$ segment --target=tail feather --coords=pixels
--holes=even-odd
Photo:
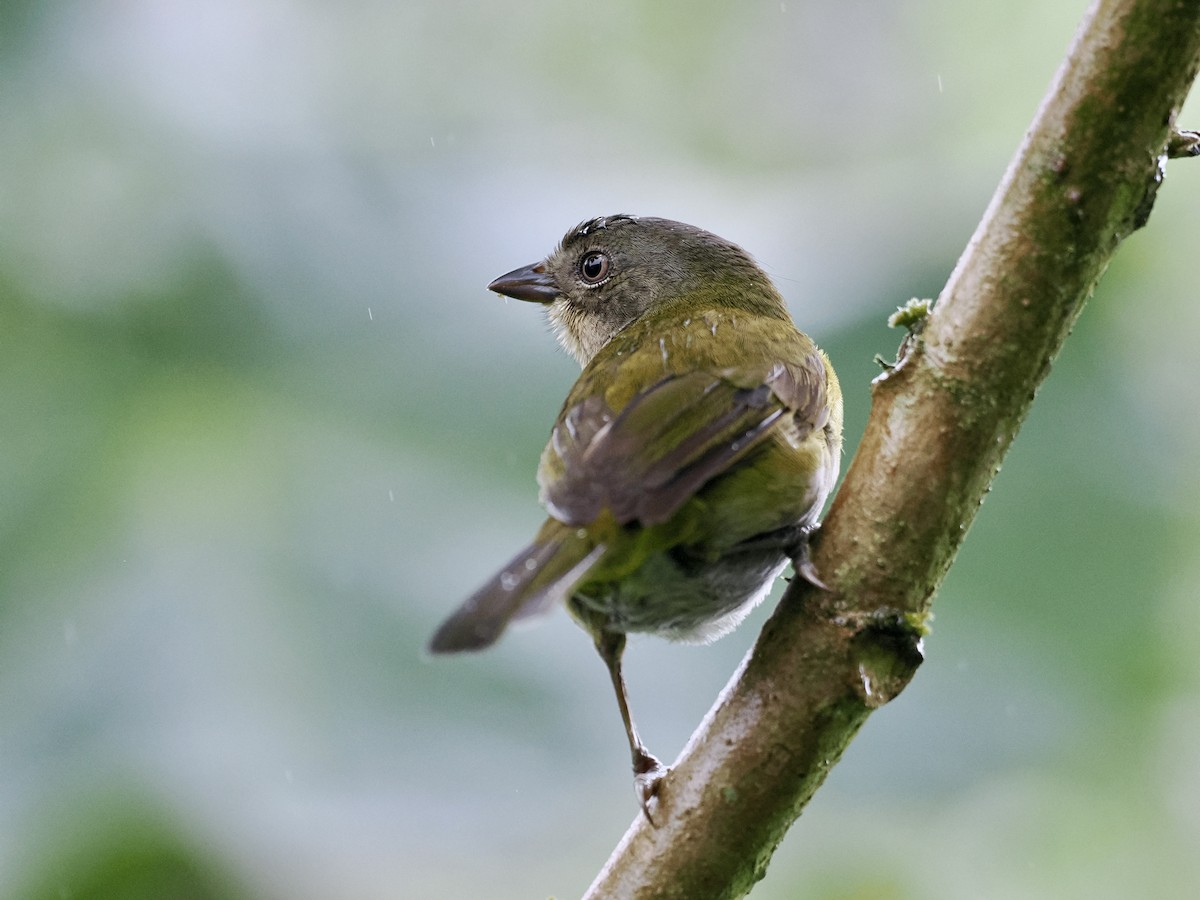
[[[548,537],[544,535],[519,553],[492,578],[465,601],[439,628],[430,641],[429,650],[436,654],[484,649],[496,642],[510,622],[545,612],[561,601],[603,554],[604,545],[589,547],[577,539],[571,531]]]

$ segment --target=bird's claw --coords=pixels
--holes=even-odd
[[[821,590],[828,591],[829,587],[821,579],[811,559],[809,537],[820,526],[815,525],[806,530],[801,540],[794,545],[791,553],[794,571],[812,585]]]
[[[651,802],[657,800],[662,783],[669,770],[656,758],[647,752],[635,758],[633,769],[634,773],[634,785],[641,809],[647,820],[654,827],[658,827],[651,813]]]

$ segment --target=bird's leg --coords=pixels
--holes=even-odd
[[[810,542],[811,535],[819,525],[814,525],[806,528],[804,535],[792,548],[789,554],[792,559],[794,571],[815,587],[824,591],[829,591],[828,586],[821,580],[811,559]]]
[[[652,825],[656,825],[649,810],[650,800],[657,796],[661,782],[667,771],[666,767],[647,750],[638,734],[630,712],[622,669],[622,657],[626,642],[625,634],[598,629],[594,634],[595,645],[609,672],[630,746],[636,791],[643,813]]]
[[[794,571],[811,584],[822,590],[830,590],[820,578],[810,556],[810,539],[819,527],[819,523],[790,526],[764,533],[748,539],[735,546],[734,552],[749,552],[776,549],[788,555],[792,559]]]

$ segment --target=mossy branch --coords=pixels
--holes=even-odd
[[[1175,129],[1175,117],[1200,66],[1200,0],[1099,0],[1093,6],[972,239],[927,320],[907,338],[897,364],[874,382],[872,413],[861,443],[814,548],[813,562],[832,590],[821,592],[795,579],[749,655],[689,743],[663,786],[654,828],[639,814],[589,891],[587,898],[731,898],[744,896],[762,875],[778,843],[870,712],[898,694],[921,662],[921,637],[931,601],[1060,347],[1121,240],[1146,223],[1169,156],[1194,155],[1195,137]]]

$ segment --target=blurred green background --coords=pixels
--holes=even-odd
[[[911,296],[935,296],[976,224],[1085,11],[1083,0],[689,3],[238,0],[98,2],[0,4],[0,873],[3,898],[568,898],[581,894],[636,812],[622,732],[603,669],[584,634],[559,613],[475,659],[431,660],[421,650],[435,624],[529,537],[541,518],[533,478],[538,454],[575,371],[535,309],[488,294],[490,278],[541,257],[580,219],[620,211],[682,218],[744,244],[775,277],[800,324],[828,348],[847,388],[848,460],[867,415],[873,354],[896,349],[884,317]],[[908,691],[871,719],[779,850],[754,898],[1192,898],[1200,891],[1200,429],[1194,375],[1200,163],[1173,162],[1149,226],[1125,244],[1052,372],[939,598],[925,665]],[[754,639],[764,608],[734,636],[705,649],[635,639],[628,658],[633,705],[651,748],[672,760]]]

